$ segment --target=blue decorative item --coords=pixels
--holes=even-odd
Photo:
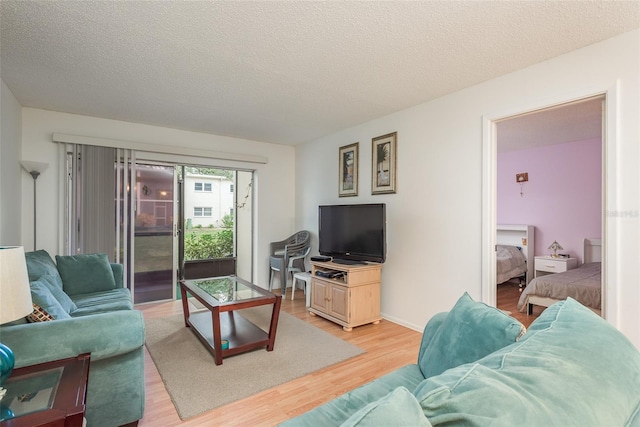
[[[10,348],[0,343],[0,387],[4,384],[5,380],[9,377],[14,367],[15,362],[15,358],[13,353]]]
[[[2,421],[10,419],[15,417],[15,415],[11,409],[3,405],[0,405],[0,421]]]

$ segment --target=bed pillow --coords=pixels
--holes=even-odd
[[[114,276],[107,255],[103,253],[69,256],[56,256],[57,268],[62,278],[64,291],[69,295],[74,295],[115,289],[116,285]]]
[[[41,281],[37,280],[32,282],[31,283],[30,288],[31,292],[32,302],[42,308],[55,319],[66,319],[71,317],[60,304],[51,292],[46,284]]]
[[[466,293],[459,299],[438,328],[428,341],[422,343],[418,364],[425,378],[440,374],[446,370],[463,364],[473,362],[493,352],[517,341],[526,329],[520,322],[498,309],[480,302],[476,302]]]
[[[409,390],[404,387],[398,387],[387,395],[363,407],[341,424],[341,427],[368,427],[391,426],[431,427],[431,423],[427,419],[424,414],[421,407],[416,398]]]

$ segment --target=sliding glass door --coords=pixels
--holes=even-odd
[[[66,167],[65,252],[69,254],[105,252],[111,262],[123,264],[124,281],[131,291],[135,304],[157,301],[173,300],[178,296],[177,283],[180,278],[208,277],[235,274],[249,281],[253,281],[253,189],[254,171],[215,168],[210,166],[190,166],[147,158],[151,153],[142,153],[143,159],[135,150],[65,144]]]
[[[170,166],[141,164],[137,163],[135,167],[135,194],[132,207],[129,211],[130,217],[129,225],[133,227],[133,251],[129,251],[129,265],[133,266],[134,283],[133,290],[134,303],[139,303],[162,300],[174,299],[175,279],[174,257],[175,203],[174,199],[175,177],[175,167]]]

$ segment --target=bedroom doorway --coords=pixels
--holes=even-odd
[[[607,92],[536,108],[526,109],[493,119],[485,118],[484,147],[484,159],[486,170],[483,183],[485,221],[483,225],[483,241],[487,252],[483,259],[483,267],[487,273],[483,275],[483,296],[486,302],[517,315],[527,315],[516,310],[524,284],[532,279],[515,277],[503,285],[497,284],[496,247],[499,243],[496,231],[498,224],[515,224],[534,227],[535,239],[534,247],[518,247],[527,255],[534,258],[526,262],[535,264],[535,256],[549,256],[553,251],[547,248],[557,241],[564,248],[558,252],[575,259],[578,264],[583,264],[583,238],[602,238],[604,247],[605,236],[606,176],[607,128]],[[605,250],[602,250],[603,271],[600,289],[606,288],[604,271]],[[606,307],[603,290],[600,301],[603,316]],[[538,307],[534,314],[539,314],[545,307]]]

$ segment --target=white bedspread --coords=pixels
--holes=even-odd
[[[551,274],[538,277],[532,280],[522,293],[517,306],[520,311],[525,311],[528,304],[529,295],[534,295],[561,300],[571,297],[586,306],[596,309],[601,309],[601,262],[582,264],[581,266],[563,273]]]
[[[516,246],[504,245],[497,245],[497,284],[503,283],[512,278],[522,276],[527,270],[526,259],[523,253]]]

